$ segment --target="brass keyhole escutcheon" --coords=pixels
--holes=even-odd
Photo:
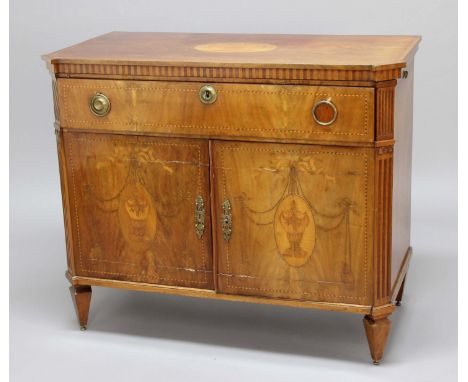
[[[108,114],[111,106],[110,101],[108,97],[101,93],[96,93],[95,95],[90,98],[89,105],[91,112],[95,115],[99,117],[102,117]]]
[[[222,212],[221,219],[223,238],[225,242],[229,242],[232,232],[232,208],[229,199],[224,199],[223,203],[222,204]]]
[[[200,88],[199,93],[199,97],[202,103],[207,104],[211,104],[215,102],[217,98],[217,93],[214,87],[210,85],[205,85]]]

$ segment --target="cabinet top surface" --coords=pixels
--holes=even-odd
[[[73,64],[160,65],[184,65],[214,67],[230,66],[235,67],[274,68],[272,67],[319,69],[353,69],[374,70],[404,67],[415,51],[420,40],[420,36],[377,36],[299,35],[233,34],[201,34],[144,32],[112,32],[44,56],[45,60],[53,64],[69,63]]]

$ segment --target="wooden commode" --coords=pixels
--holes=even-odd
[[[373,362],[380,362],[391,324],[388,318],[400,302],[411,253],[410,226],[413,64],[419,36],[340,36],[143,33],[113,32],[45,56],[53,79],[55,121],[63,203],[68,266],[67,273],[82,329],[87,327],[92,285],[207,298],[302,307],[362,314]]]

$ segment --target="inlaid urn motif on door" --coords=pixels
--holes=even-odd
[[[279,252],[285,261],[292,266],[299,267],[305,264],[309,259],[313,252],[315,245],[315,222],[310,208],[305,200],[301,197],[297,195],[289,195],[284,197],[278,206],[274,219],[275,235],[276,244]]]

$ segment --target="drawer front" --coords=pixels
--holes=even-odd
[[[237,138],[274,140],[285,139],[305,141],[348,142],[371,142],[374,138],[374,88],[346,87],[232,84],[212,84],[217,96],[213,103],[208,104],[201,101],[199,91],[206,84],[187,82],[131,81],[103,80],[57,79],[61,127],[94,130],[137,132],[186,136]],[[106,116],[97,116],[90,111],[89,100],[97,93],[103,93],[110,101],[110,110]]]
[[[320,146],[288,145],[227,142],[216,141],[212,146],[213,162],[218,164],[212,168],[215,194],[213,202],[218,286],[219,291],[226,293],[329,302],[339,302],[364,305],[372,303],[371,283],[373,215],[373,150],[366,148],[344,148]]]
[[[209,289],[213,289],[210,210],[209,196],[208,143],[201,140],[175,139],[67,132],[63,134],[69,194],[70,215],[73,241],[74,267],[77,275],[109,279]],[[203,198],[204,203],[200,204],[199,197]],[[194,226],[198,218],[198,228]]]

